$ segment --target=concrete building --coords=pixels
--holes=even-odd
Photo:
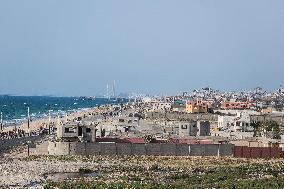
[[[116,131],[123,132],[127,132],[132,128],[139,127],[139,118],[135,117],[116,117],[113,121],[112,125],[115,127]]]
[[[188,103],[187,101],[186,108],[186,112],[189,113],[207,113],[208,111],[208,105],[205,103],[203,103],[199,101],[189,101]]]
[[[268,107],[263,109],[262,108],[261,113],[266,114],[271,114],[273,112],[273,108],[272,107]]]
[[[196,136],[197,134],[197,123],[195,122],[180,122],[179,125],[179,137],[184,138],[186,138],[190,136]]]
[[[208,121],[197,121],[197,136],[210,136],[210,122]]]
[[[226,115],[222,116],[218,115],[218,128],[220,128],[220,130],[232,132],[240,132],[251,131],[250,124],[250,116],[249,114],[237,113],[238,114],[234,116],[230,116]]]
[[[175,112],[186,112],[186,105],[180,104],[173,104],[172,107],[172,111]]]
[[[233,116],[229,116],[225,115],[225,116],[218,115],[218,128],[221,130],[226,130],[224,131],[228,130],[229,131],[231,126],[234,126],[234,121],[235,117]]]
[[[153,103],[153,108],[154,112],[156,110],[169,110],[167,111],[171,110],[172,106],[172,103],[168,102],[155,102],[157,103]]]
[[[65,124],[58,127],[57,132],[57,138],[63,141],[72,142],[82,141],[93,142],[95,141],[96,129],[96,127],[94,126],[88,126],[82,125],[78,123],[68,123],[70,124]]]
[[[221,103],[221,109],[227,110],[232,109],[236,109],[240,110],[247,109],[251,109],[255,107],[257,105],[253,102],[232,102],[224,101],[222,102]]]

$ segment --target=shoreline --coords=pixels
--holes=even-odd
[[[55,128],[56,127],[58,126],[58,121],[60,124],[66,123],[66,118],[67,120],[67,122],[73,120],[77,117],[83,117],[85,113],[85,115],[89,116],[89,114],[92,114],[102,110],[98,108],[100,106],[95,106],[97,107],[87,108],[82,108],[75,110],[68,110],[66,111],[67,115],[67,119],[66,117],[66,113],[65,115],[59,115],[59,120],[57,116],[52,115],[49,121],[49,117],[41,118],[31,119],[30,124],[30,129],[28,129],[28,122],[27,120],[22,123],[14,125],[3,125],[3,131],[1,132],[7,132],[15,130],[15,125],[17,130],[23,130],[27,133],[37,131],[39,131],[40,127],[47,128],[48,128],[48,123],[54,123]],[[118,104],[101,104],[100,107],[102,106],[105,107],[111,107]],[[68,113],[68,112],[72,112],[73,113]]]

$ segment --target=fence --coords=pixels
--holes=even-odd
[[[282,150],[281,148],[263,147],[253,147],[239,146],[235,146],[234,149],[234,157],[241,158],[278,158],[282,157]]]

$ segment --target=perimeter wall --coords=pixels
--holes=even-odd
[[[51,155],[148,155],[171,156],[234,156],[234,145],[230,144],[183,144],[161,143],[140,144],[124,143],[89,143],[67,142],[50,142],[48,146],[48,154]]]

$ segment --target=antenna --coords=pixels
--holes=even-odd
[[[116,97],[115,88],[116,83],[114,79],[113,84],[113,97],[115,98]]]
[[[109,85],[107,84],[106,88],[107,86],[107,98],[110,99],[109,92]]]

